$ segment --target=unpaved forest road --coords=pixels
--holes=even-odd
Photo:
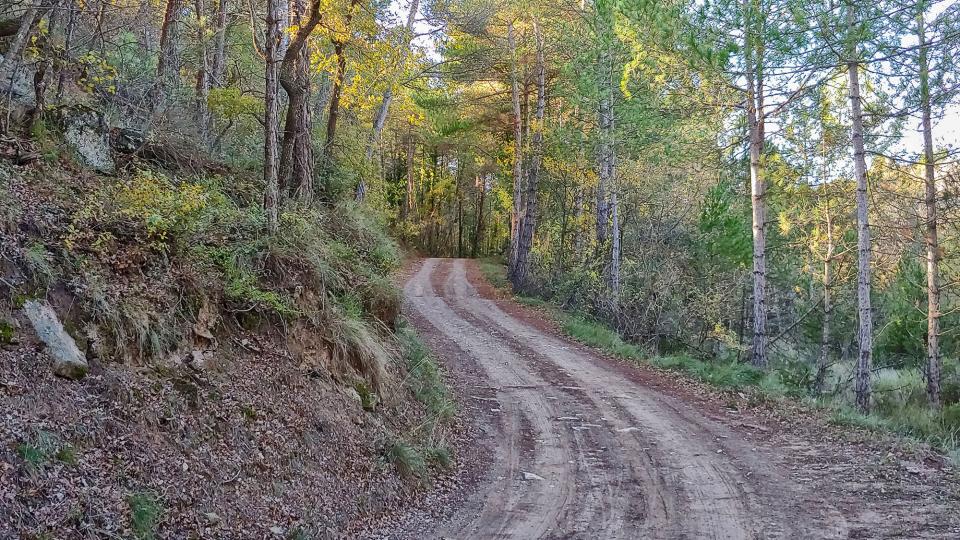
[[[787,472],[766,458],[770,449],[759,450],[738,433],[686,403],[634,380],[613,362],[503,310],[497,302],[478,293],[484,286],[472,262],[459,259],[426,259],[405,286],[407,315],[443,357],[458,357],[459,368],[475,370],[466,398],[477,402],[487,421],[485,444],[492,453],[489,468],[451,516],[417,534],[433,538],[522,539],[547,538],[633,539],[844,538],[856,533],[826,495],[794,483]]]

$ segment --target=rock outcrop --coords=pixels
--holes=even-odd
[[[47,303],[35,300],[28,300],[23,307],[24,312],[30,321],[37,335],[46,345],[48,354],[54,360],[54,373],[59,376],[71,379],[80,379],[88,372],[88,365],[85,355],[80,351],[72,337],[67,333],[55,312]]]

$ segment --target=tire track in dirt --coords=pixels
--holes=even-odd
[[[541,538],[550,536],[562,513],[574,502],[574,482],[564,472],[574,456],[571,439],[560,436],[549,423],[539,420],[554,415],[553,405],[539,389],[547,384],[528,373],[510,356],[510,352],[498,348],[495,339],[457,317],[433,291],[429,277],[437,265],[435,261],[429,259],[405,287],[409,303],[426,321],[452,341],[466,354],[476,351],[490,351],[490,355],[474,355],[495,389],[500,415],[499,434],[502,443],[495,446],[495,469],[490,481],[480,495],[482,502],[467,515],[459,515],[446,526],[437,532],[437,536],[455,538]],[[532,471],[535,462],[542,480],[524,480],[522,473]]]
[[[577,465],[576,474],[584,498],[597,508],[582,504],[567,514],[558,529],[575,533],[584,531],[602,531],[600,538],[662,538],[672,527],[667,518],[674,513],[667,508],[673,503],[661,497],[663,480],[646,459],[644,444],[634,436],[626,433],[616,433],[603,424],[617,423],[610,408],[597,401],[574,380],[556,369],[551,369],[539,359],[539,353],[500,331],[488,321],[460,305],[460,299],[476,295],[476,289],[462,277],[463,268],[455,262],[434,274],[435,289],[442,290],[449,306],[460,316],[478,328],[483,328],[514,351],[520,361],[525,363],[554,388],[567,395],[564,404],[565,415],[551,420],[563,422],[582,446],[591,448]],[[452,266],[453,272],[447,271]]]
[[[845,527],[837,511],[825,506],[802,511],[795,506],[811,501],[772,468],[761,462],[745,442],[685,404],[627,379],[585,348],[551,336],[501,310],[495,302],[481,297],[467,275],[464,261],[428,259],[406,285],[408,304],[431,328],[423,330],[438,332],[481,365],[496,393],[500,411],[493,471],[467,504],[436,530],[436,537],[461,538],[779,538],[845,536]],[[538,473],[545,481],[523,481],[517,477],[523,471]],[[761,489],[761,485],[775,486],[776,493]]]

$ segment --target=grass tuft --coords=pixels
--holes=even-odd
[[[433,421],[446,421],[453,418],[456,412],[456,407],[443,380],[442,374],[439,366],[430,352],[411,328],[404,326],[399,329],[398,333],[407,367],[407,374],[406,383],[418,401],[425,405]]]
[[[426,470],[426,462],[423,456],[415,446],[407,442],[400,439],[396,439],[387,446],[386,451],[386,459],[393,464],[402,476],[409,479],[422,477]]]
[[[136,538],[142,540],[148,540],[154,538],[156,530],[162,511],[159,498],[155,493],[148,491],[143,491],[131,495],[127,500],[130,511],[130,523]]]

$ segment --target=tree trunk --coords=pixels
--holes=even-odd
[[[226,42],[227,20],[229,0],[218,0],[217,7],[216,29],[215,38],[213,60],[211,70],[211,84],[216,87],[222,87],[226,85]]]
[[[870,234],[866,166],[859,78],[859,62],[857,48],[855,44],[850,48],[847,63],[849,86],[849,97],[851,112],[851,140],[853,151],[856,185],[858,241],[858,284],[859,352],[856,369],[855,384],[856,404],[861,413],[868,414],[871,406],[872,327],[871,294],[871,260],[872,254]],[[856,32],[853,7],[848,5],[847,14],[848,32]]]
[[[43,15],[38,8],[34,7],[28,10],[21,18],[15,34],[0,64],[0,80],[3,84],[2,89],[4,94],[10,93],[8,86],[12,86],[12,82],[15,78],[16,67],[22,53],[36,24]],[[9,85],[7,80],[9,77]]]
[[[832,224],[832,218],[829,206],[829,193],[826,203],[826,231],[827,239],[826,254],[823,260],[823,278],[822,282],[823,314],[820,349],[814,383],[814,390],[817,396],[823,393],[826,377],[829,367],[830,327],[832,307],[831,289],[832,283],[832,261],[834,253],[834,246]]]
[[[475,259],[479,254],[482,241],[482,237],[484,220],[484,212],[486,189],[486,179],[482,176],[478,174],[476,181],[476,185],[478,189],[478,198],[476,216],[476,223],[475,232],[471,254]]]
[[[177,51],[178,39],[178,29],[183,0],[167,0],[162,23],[159,46],[159,54],[157,68],[157,94],[152,105],[158,108],[167,98],[167,94],[178,82],[179,59]]]
[[[265,185],[264,208],[267,215],[268,227],[271,233],[276,233],[279,225],[279,192],[277,155],[278,151],[278,129],[279,117],[278,96],[279,92],[278,69],[278,49],[281,41],[280,18],[278,4],[281,0],[267,0],[267,9],[265,39],[265,86],[264,103],[265,107],[264,120],[264,177]]]
[[[539,25],[534,22],[534,30],[537,46],[536,68],[537,86],[537,99],[531,139],[531,156],[527,178],[524,216],[522,220],[517,256],[516,267],[512,281],[515,292],[529,289],[530,256],[536,224],[537,212],[537,193],[543,148],[543,139],[546,91],[546,82],[543,39]]]
[[[211,118],[208,103],[210,84],[210,71],[208,57],[207,41],[204,29],[204,19],[205,9],[204,0],[195,0],[198,47],[198,60],[199,66],[196,77],[196,106],[199,137],[204,148],[209,149],[211,124]]]
[[[309,7],[309,12],[305,12],[306,7],[303,0],[291,0],[290,5],[290,23],[298,29],[286,50],[280,68],[279,81],[288,97],[288,101],[281,152],[282,158],[280,164],[279,182],[281,195],[289,194],[308,202],[313,196],[313,158],[310,99],[309,54],[306,44],[309,37],[320,21],[320,0],[312,0]]]
[[[367,146],[366,155],[368,162],[371,158],[375,146],[379,140],[387,118],[393,97],[393,86],[396,81],[390,80],[384,92],[373,123],[373,128],[370,139]],[[420,0],[411,0],[406,23],[404,40],[403,45],[405,52],[402,58],[405,60],[409,52],[413,36],[413,27],[416,20]]]
[[[514,154],[513,159],[513,206],[511,217],[510,254],[508,268],[508,275],[512,277],[516,270],[519,250],[520,228],[521,215],[523,207],[522,195],[523,191],[523,174],[522,161],[523,157],[522,118],[519,90],[519,80],[516,50],[515,30],[512,21],[508,26],[508,31],[507,35],[511,66],[511,97],[513,113]]]
[[[612,222],[610,236],[611,234],[611,245],[610,264],[608,274],[608,286],[611,295],[610,300],[611,307],[615,307],[619,304],[620,282],[621,238],[618,204],[618,195],[615,188],[611,193],[610,205]]]
[[[407,149],[406,172],[406,192],[404,204],[402,210],[402,218],[405,222],[414,211],[415,205],[415,181],[414,177],[415,171],[414,163],[415,157],[415,140],[411,130],[408,134]]]
[[[599,81],[600,85],[599,118],[598,177],[596,211],[596,239],[598,252],[602,253],[607,240],[610,216],[610,208],[608,198],[609,185],[614,174],[613,125],[613,105],[612,101],[613,93],[612,56],[608,47],[601,53],[599,64],[602,74]]]
[[[745,20],[744,37],[744,52],[747,84],[746,109],[749,134],[749,147],[752,215],[753,250],[753,318],[752,363],[755,367],[766,368],[768,361],[766,347],[767,336],[766,251],[766,217],[765,182],[762,157],[764,143],[763,136],[763,111],[757,105],[762,102],[763,88],[757,85],[757,73],[760,67],[754,65],[752,34],[751,6],[748,0],[744,0],[744,14]]]
[[[68,63],[72,62],[72,49],[77,17],[75,0],[68,0],[65,7],[68,11],[68,18],[64,38],[64,46],[63,51],[64,61]],[[58,105],[62,102],[63,94],[67,78],[67,69],[61,69],[58,74],[55,98]]]
[[[924,13],[920,12],[917,20],[918,30],[920,99],[922,112],[922,126],[924,147],[925,197],[925,230],[927,289],[927,359],[926,370],[928,399],[931,407],[938,410],[941,406],[941,391],[940,384],[941,370],[939,348],[940,292],[939,275],[939,256],[937,204],[937,192],[935,172],[935,158],[933,149],[928,57],[928,47],[925,28]]]
[[[573,219],[574,235],[573,246],[574,264],[580,264],[583,259],[584,233],[583,229],[584,197],[584,187],[578,183],[574,197],[574,215]]]
[[[323,149],[323,159],[324,167],[329,169],[332,164],[333,151],[336,138],[336,133],[339,115],[340,102],[346,71],[346,63],[345,50],[350,31],[350,24],[354,15],[355,7],[359,4],[359,0],[351,0],[345,19],[344,29],[348,34],[347,38],[333,38],[334,53],[336,58],[336,69],[331,92],[327,122],[326,137]]]

